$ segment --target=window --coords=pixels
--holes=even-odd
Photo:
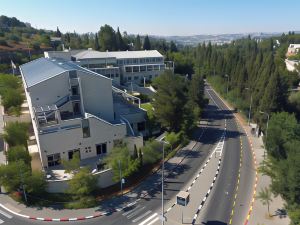
[[[153,66],[152,65],[148,65],[147,67],[147,71],[152,71],[153,70]]]
[[[140,61],[140,63],[145,63],[145,58],[141,58]]]
[[[114,78],[114,74],[111,74],[111,78],[113,79]]]
[[[152,75],[149,75],[149,79],[151,80],[152,79]]]
[[[106,154],[107,152],[107,143],[100,143],[102,144],[97,144],[96,147],[96,151],[97,155]]]
[[[77,71],[75,70],[71,71],[69,71],[69,78],[77,78]]]
[[[73,109],[74,115],[78,115],[81,114],[80,105],[80,103],[78,102],[73,102]]]
[[[157,71],[159,70],[159,65],[154,65],[154,70]]]
[[[79,86],[72,86],[71,91],[72,91],[72,95],[78,95],[79,94],[78,87]]]
[[[118,65],[123,65],[123,60],[118,60]]]
[[[137,125],[138,131],[144,131],[145,129],[145,122],[139,122]]]
[[[140,71],[142,72],[146,71],[146,66],[140,66]]]
[[[150,58],[146,58],[145,60],[148,64],[150,62]]]
[[[128,77],[128,81],[131,81],[131,77]]]
[[[138,76],[134,76],[134,80],[138,80],[139,77]]]
[[[133,59],[133,63],[136,64],[138,63],[138,60],[137,59]]]
[[[139,67],[138,66],[134,66],[133,68],[133,72],[139,72]]]
[[[74,153],[78,153],[77,152],[79,153],[79,158],[81,158],[80,155],[80,149],[76,149],[68,151],[68,158],[70,161],[73,157]]]
[[[161,62],[161,58],[156,58],[156,62]]]
[[[164,70],[165,69],[165,65],[160,65],[160,70]]]
[[[91,136],[90,135],[89,120],[87,119],[83,119],[82,122],[82,126],[83,138],[87,138]]]
[[[120,76],[119,75],[117,72],[115,75],[116,78]]]
[[[132,67],[125,67],[125,71],[128,73],[132,72]]]
[[[57,165],[61,164],[60,163],[60,153],[55,153],[57,154],[47,155],[48,167],[49,165],[49,167]]]

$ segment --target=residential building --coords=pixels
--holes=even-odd
[[[43,168],[47,168],[61,164],[61,159],[70,160],[75,152],[79,152],[81,160],[93,157],[101,157],[105,155],[112,149],[114,145],[122,141],[126,142],[130,146],[141,145],[143,139],[142,135],[145,130],[145,118],[146,112],[134,104],[140,100],[112,86],[112,80],[104,76],[82,67],[72,62],[61,59],[47,58],[40,58],[20,66],[20,70],[31,117],[34,133]]]
[[[130,51],[100,52],[90,49],[86,50],[75,50],[57,51],[53,51],[45,52],[45,57],[50,58],[61,58],[74,61],[77,64],[88,69],[112,79],[116,85],[122,84],[126,84],[133,82],[137,84],[143,84],[147,80],[151,80],[156,77],[163,73],[166,68],[163,56],[156,50],[134,51]]]
[[[288,55],[289,56],[297,54],[300,50],[300,44],[290,44],[288,48],[287,56]]]

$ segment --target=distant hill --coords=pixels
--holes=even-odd
[[[30,24],[29,23],[25,23],[18,20],[17,18],[13,17],[11,18],[3,15],[1,16],[0,17],[0,26],[1,28],[18,27],[27,27],[29,25],[30,27]]]

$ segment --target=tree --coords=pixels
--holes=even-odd
[[[8,192],[15,191],[19,188],[20,188],[21,184],[24,184],[24,182],[30,175],[30,167],[27,165],[21,160],[19,161],[12,162],[7,165],[0,165],[0,182],[5,188]]]
[[[147,141],[144,146],[143,146],[141,150],[142,154],[143,163],[148,164],[152,164],[156,162],[162,158],[162,145],[158,142],[154,140],[149,140],[151,141]]]
[[[180,142],[180,138],[181,134],[180,133],[170,132],[171,133],[167,133],[165,137],[165,140],[170,144],[172,149],[174,149]]]
[[[139,35],[137,35],[135,41],[134,46],[136,51],[141,50],[142,44],[141,45],[141,40]]]
[[[79,198],[90,195],[92,192],[96,190],[97,179],[95,175],[94,177],[89,171],[88,168],[81,168],[78,173],[77,172],[69,182],[68,180],[69,189],[68,187],[67,193],[73,194],[75,198]]]
[[[100,49],[98,37],[97,33],[95,34],[94,45],[94,50],[99,51]]]
[[[270,215],[271,217],[270,212],[269,206],[271,201],[272,203],[272,195],[271,191],[267,188],[263,189],[260,189],[262,190],[258,193],[257,198],[261,200],[259,201],[261,201],[263,205],[267,205],[269,217]]]
[[[117,50],[116,37],[116,35],[114,29],[110,26],[106,24],[103,26],[101,26],[99,33],[99,37],[100,47],[102,51],[113,51]]]
[[[74,152],[73,155],[72,159],[68,160],[62,160],[62,164],[64,168],[67,173],[74,173],[79,170],[80,166],[80,156],[79,152]]]
[[[178,50],[176,45],[174,41],[171,41],[170,44],[170,51],[173,52],[177,52]]]
[[[159,122],[165,127],[171,131],[179,132],[184,115],[184,106],[187,100],[186,95],[186,87],[184,79],[180,76],[175,74],[174,76],[171,71],[167,71],[162,74],[153,81],[153,85],[156,87],[157,91],[155,95],[154,94],[154,99],[152,103],[155,110],[155,115]]]
[[[116,38],[116,42],[117,50],[122,51],[126,50],[126,46],[123,40],[123,38],[119,30],[119,28],[117,28]]]
[[[150,40],[149,39],[148,35],[146,35],[146,37],[144,39],[143,49],[146,50],[150,50],[151,48]]]
[[[5,127],[3,137],[10,147],[21,145],[27,147],[28,133],[28,124],[26,123],[13,122],[9,122]]]
[[[10,163],[15,162],[20,160],[24,162],[25,164],[30,166],[31,164],[31,157],[28,151],[29,150],[26,150],[24,146],[14,146],[16,147],[11,147],[7,152],[7,157],[8,163]]]
[[[204,80],[202,76],[198,75],[193,75],[189,86],[189,90],[188,95],[189,93],[189,99],[192,103],[201,108],[203,107],[205,102],[204,99]]]
[[[32,171],[31,175],[26,177],[24,180],[25,188],[26,192],[27,192],[34,195],[39,196],[46,192],[47,183],[45,179],[44,174],[41,172],[36,171]]]
[[[62,35],[58,27],[57,28],[56,33],[56,37],[61,37]]]
[[[139,160],[137,159],[133,159],[130,154],[129,150],[125,144],[118,146],[114,147],[105,159],[104,159],[107,164],[112,168],[114,176],[113,175],[113,180],[116,181],[120,181],[120,170],[122,174],[122,178],[126,178],[135,173],[138,169],[139,164]]]

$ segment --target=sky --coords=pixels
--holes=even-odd
[[[58,26],[62,32],[71,32],[75,31],[79,33],[94,32],[98,31],[100,27],[105,24],[109,24],[116,30],[118,26],[121,32],[125,31],[129,34],[172,35],[187,36],[185,35],[208,34],[241,33],[260,32],[277,32],[300,31],[300,0],[46,0],[0,0],[0,15],[13,16],[24,22],[29,22],[34,27],[53,30]]]

